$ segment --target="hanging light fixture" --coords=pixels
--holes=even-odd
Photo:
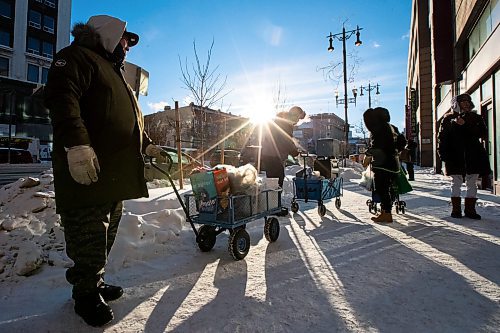
[[[362,43],[362,41],[360,39],[360,31],[359,26],[357,26],[356,35],[356,39],[357,37],[355,44],[356,46],[360,46]]]
[[[334,50],[333,43],[333,38],[331,33],[330,32],[329,43],[328,51],[331,52]]]

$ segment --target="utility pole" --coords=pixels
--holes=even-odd
[[[380,94],[379,87],[381,86],[377,83],[376,85],[371,85],[370,81],[367,87],[360,86],[360,96],[364,96],[363,91],[368,91],[369,107],[370,109],[371,107],[371,91],[375,89],[376,89],[376,93],[377,95]]]
[[[355,44],[357,46],[361,45],[362,43],[360,39],[360,31],[362,28],[357,27],[357,29],[355,30],[346,31],[344,25],[341,33],[334,34],[330,33],[327,37],[329,40],[329,44],[328,51],[331,52],[334,50],[333,43],[334,38],[342,42],[343,52],[343,65],[344,87],[344,102],[345,124],[345,155],[349,156],[349,133],[348,110],[348,103],[350,102],[347,95],[347,77],[346,54],[346,40],[355,34],[357,38]],[[346,166],[346,162],[344,158],[344,166]],[[354,98],[354,102],[355,104],[356,94]],[[353,94],[354,93],[355,89],[353,89]],[[343,157],[346,158],[346,156]]]
[[[179,188],[183,190],[183,171],[182,160],[181,145],[180,124],[180,118],[178,101],[175,101],[175,119],[176,139],[177,151],[179,170]]]

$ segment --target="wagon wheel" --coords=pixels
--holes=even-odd
[[[216,242],[216,234],[215,227],[213,226],[207,225],[203,225],[199,228],[198,232],[198,236],[196,240],[201,251],[203,252],[207,252],[211,250],[214,246]]]
[[[292,202],[291,205],[291,209],[293,213],[297,213],[299,210],[299,206],[297,202]]]
[[[321,217],[325,216],[326,212],[326,208],[324,204],[320,204],[319,206],[318,204],[318,213]]]
[[[245,229],[240,228],[235,230],[230,235],[228,243],[228,250],[232,256],[236,260],[240,260],[244,258],[248,254],[250,247],[250,237],[248,233]]]
[[[341,200],[340,198],[336,198],[335,202],[335,206],[338,210],[339,209],[341,208]]]
[[[278,219],[274,217],[271,217],[265,220],[264,233],[266,239],[270,242],[274,242],[278,239],[280,231],[280,227]]]

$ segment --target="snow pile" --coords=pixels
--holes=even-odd
[[[55,213],[55,205],[53,181],[53,176],[50,169],[39,178],[21,178],[17,181],[0,188],[0,279],[13,278],[17,276],[27,276],[32,274],[44,264],[66,267],[72,263],[66,256],[64,249],[64,238],[59,215]]]
[[[64,235],[59,214],[56,214],[55,196],[52,171],[48,170],[38,178],[21,178],[15,182],[6,185],[0,188],[0,281],[15,281],[37,273],[44,265],[62,267],[68,267],[72,265],[72,261],[66,256]],[[146,259],[144,253],[154,256],[160,250],[156,248],[178,236],[182,228],[182,223],[185,217],[176,199],[171,199],[172,202],[159,206],[162,201],[158,201],[159,208],[152,212],[142,208],[136,203],[132,210],[141,214],[130,212],[130,208],[125,201],[124,214],[115,245],[116,249],[110,255],[110,260],[109,264],[112,269],[127,265],[129,261]],[[156,180],[148,184],[149,192],[171,185],[165,180]],[[146,247],[148,251],[137,251]]]

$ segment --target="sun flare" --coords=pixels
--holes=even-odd
[[[273,119],[276,113],[273,105],[269,103],[257,103],[249,106],[245,113],[249,119],[251,123],[258,125],[259,124],[263,124],[267,123]]]

